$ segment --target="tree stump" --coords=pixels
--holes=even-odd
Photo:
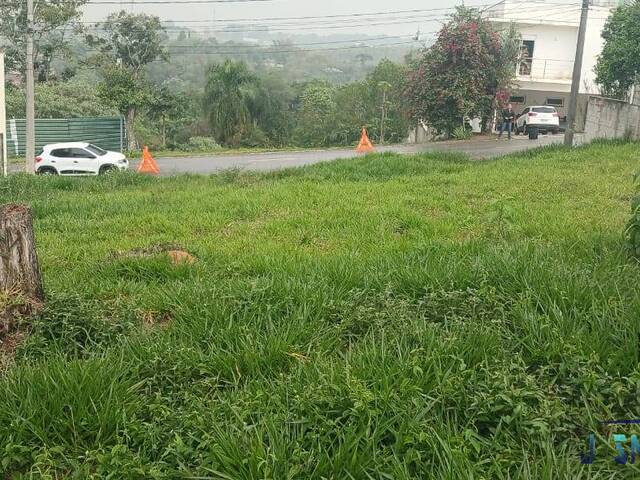
[[[16,204],[8,204],[0,206],[0,338],[10,331],[16,316],[34,313],[43,304],[44,294],[36,250],[31,210],[26,205]]]

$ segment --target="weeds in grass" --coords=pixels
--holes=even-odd
[[[227,478],[231,479],[512,478],[637,478],[637,468],[616,466],[603,444],[612,432],[600,429],[599,419],[639,417],[638,268],[622,248],[631,173],[637,169],[636,145],[600,143],[571,151],[556,147],[477,164],[455,155],[400,156],[385,154],[266,174],[231,172],[216,176],[158,179],[125,174],[93,179],[15,177],[0,181],[0,200],[26,201],[34,207],[38,245],[49,301],[17,353],[16,364],[0,380],[0,471],[15,478]],[[579,465],[578,455],[590,430],[604,438],[597,462],[589,468]],[[198,258],[194,264],[174,265],[156,246],[178,245]],[[142,255],[117,255],[113,252],[148,252]]]

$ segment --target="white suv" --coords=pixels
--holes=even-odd
[[[94,145],[87,143],[72,142],[68,143],[51,144],[44,146],[41,154],[36,157],[35,172],[42,175],[96,175],[119,170],[126,170],[130,164],[122,153],[106,151]]]
[[[532,106],[525,108],[516,121],[516,133],[523,133],[528,134],[528,127],[537,127],[540,132],[550,132],[554,134],[558,133],[560,129],[559,122],[559,115],[554,106]]]

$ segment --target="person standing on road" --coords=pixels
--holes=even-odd
[[[515,117],[515,114],[513,110],[512,104],[508,104],[507,108],[502,111],[502,121],[498,138],[501,138],[503,133],[506,127],[508,133],[508,139],[511,140],[512,128]]]

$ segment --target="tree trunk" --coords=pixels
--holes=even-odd
[[[36,252],[31,210],[25,205],[17,204],[8,204],[0,206],[0,292],[9,294],[10,299],[14,296],[19,297],[27,303],[34,305],[41,304],[44,299],[44,294],[39,266]]]
[[[134,128],[136,113],[135,106],[127,110],[126,120],[127,134],[127,143],[128,147],[127,147],[129,151],[133,151],[137,149],[137,142],[135,136]]]

